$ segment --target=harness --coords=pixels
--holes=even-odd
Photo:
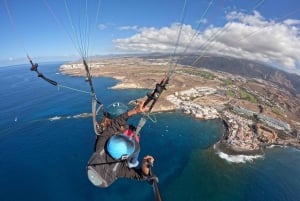
[[[88,163],[87,168],[86,166],[88,178],[92,184],[98,187],[100,187],[105,188],[111,185],[117,178],[118,168],[121,162],[124,162],[128,159],[125,157],[119,160],[115,160],[110,162],[104,162],[102,161],[107,161],[107,156],[105,152],[105,151],[104,147],[99,153],[99,151],[94,153],[93,154],[89,160]]]

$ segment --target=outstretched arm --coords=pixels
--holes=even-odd
[[[134,115],[139,113],[146,112],[148,109],[148,107],[147,107],[142,106],[144,105],[145,100],[141,101],[139,101],[135,108],[134,108],[131,110],[127,112],[128,116],[130,117]]]

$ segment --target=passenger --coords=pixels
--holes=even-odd
[[[130,168],[128,164],[128,160],[131,159],[136,147],[137,142],[128,136],[123,134],[124,128],[127,124],[127,120],[132,116],[139,113],[146,111],[147,109],[143,107],[144,101],[138,104],[135,108],[118,116],[114,119],[110,119],[109,126],[105,127],[100,135],[97,135],[97,138],[95,146],[95,151],[91,156],[87,166],[87,172],[89,180],[96,186],[101,187],[107,187],[111,185],[116,179],[121,178],[128,178],[140,180],[147,180],[150,172],[149,165],[152,165],[154,161],[153,157],[148,155],[143,158],[142,164],[140,168]]]
[[[97,129],[98,134],[102,134],[104,130],[111,126],[112,119],[116,118],[120,115],[128,111],[128,107],[124,104],[119,102],[114,102],[116,103],[111,104],[107,107],[102,119]],[[133,136],[135,139],[135,150],[128,162],[129,167],[137,167],[139,164],[138,158],[140,150],[139,139],[140,138],[136,135],[134,133],[136,129],[132,124],[128,126],[126,121],[125,120],[124,125],[119,125],[118,131],[119,133],[123,133],[128,136],[132,138]],[[97,139],[96,139],[94,147],[94,152],[96,149],[96,144],[98,139],[98,136],[96,136]]]

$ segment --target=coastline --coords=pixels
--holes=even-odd
[[[281,123],[282,128],[272,127],[271,123],[261,121],[267,119],[273,119],[265,115],[261,117],[259,124],[252,120],[252,116],[258,114],[258,112],[245,109],[239,106],[235,106],[239,101],[232,98],[224,93],[228,90],[223,86],[222,79],[225,79],[223,74],[215,74],[222,77],[221,81],[214,80],[206,80],[202,78],[186,72],[187,66],[183,69],[180,65],[178,72],[182,72],[175,76],[176,78],[172,79],[172,85],[169,85],[167,90],[162,94],[152,111],[155,112],[165,112],[169,111],[180,110],[185,114],[193,116],[195,118],[206,120],[220,118],[223,122],[225,131],[221,140],[214,145],[215,152],[221,152],[228,155],[242,156],[251,156],[264,155],[264,148],[273,145],[292,146],[300,150],[300,140],[290,135],[284,135],[284,137],[280,136],[281,131],[289,132],[289,125]],[[153,89],[158,80],[162,78],[166,70],[167,65],[150,61],[140,60],[129,58],[126,65],[126,60],[118,58],[112,61],[108,60],[100,63],[91,64],[93,77],[111,77],[120,81],[116,85],[111,87],[111,89]],[[73,76],[84,76],[85,72],[83,68],[80,64],[63,64],[60,69],[62,73]],[[197,69],[188,68],[192,71],[197,71]],[[243,82],[244,78],[239,78]],[[249,115],[250,112],[250,118],[245,116]],[[134,62],[133,66],[129,65]],[[275,119],[275,122],[280,122]],[[227,105],[234,105],[230,107]]]
[[[276,141],[269,143],[259,143],[257,149],[242,149],[239,147],[232,146],[228,141],[228,138],[230,134],[230,130],[231,128],[228,124],[225,119],[222,119],[223,124],[224,128],[224,132],[221,140],[220,140],[215,144],[214,145],[214,150],[218,153],[222,153],[227,155],[228,156],[252,156],[257,157],[266,155],[265,154],[265,149],[275,147],[277,146],[282,147],[292,147],[296,149],[300,150],[300,145],[299,141],[294,139],[295,138],[289,138],[285,139],[277,138]],[[252,158],[249,159],[252,160]]]
[[[233,156],[236,155],[253,156],[260,155],[264,155],[264,151],[262,146],[258,146],[258,148],[256,149],[247,149],[247,150],[239,148],[235,148],[229,144],[227,140],[230,134],[230,128],[228,124],[225,119],[222,119],[223,126],[224,128],[224,132],[222,137],[215,145],[214,143],[214,148],[217,153],[220,152],[224,153],[225,154]]]
[[[230,134],[230,128],[226,120],[222,119],[223,126],[224,128],[224,132],[221,140],[214,144],[214,149],[217,153],[221,152],[229,156],[236,156],[240,155],[247,156],[262,156],[264,155],[264,151],[262,146],[260,146],[256,149],[247,149],[247,150],[239,148],[235,148],[229,144],[227,140]]]
[[[222,140],[220,140],[220,141],[215,144],[214,143],[214,148],[216,152],[222,152],[228,155],[234,156],[237,155],[251,156],[264,155],[264,152],[262,148],[254,150],[241,150],[235,149],[229,145],[229,144]]]

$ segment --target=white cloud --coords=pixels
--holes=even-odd
[[[208,20],[206,19],[201,19],[196,22],[199,24],[207,24],[208,22]]]
[[[129,51],[137,52],[135,51],[156,52],[169,52],[173,51],[177,38],[177,33],[179,29],[180,24],[174,24],[169,27],[164,27],[160,29],[157,29],[153,27],[145,27],[140,29],[139,33],[132,36],[132,37],[124,39],[117,39],[113,41],[118,49],[131,52]],[[179,46],[182,49],[189,44],[191,38],[194,31],[190,25],[183,25],[182,30],[181,38]],[[195,38],[195,40],[199,41],[199,38]],[[194,46],[190,44],[191,48]]]
[[[254,60],[260,62],[275,63],[287,70],[298,71],[297,66],[300,60],[300,42],[299,29],[296,25],[300,24],[300,20],[288,19],[282,22],[278,22],[271,20],[267,20],[258,12],[254,10],[253,14],[246,14],[238,12],[232,12],[227,15],[228,22],[222,27],[217,27],[211,26],[207,28],[203,32],[199,33],[189,25],[183,25],[180,39],[177,50],[178,54],[185,51],[194,52],[198,52],[200,56],[202,51],[209,53],[214,53],[248,59]],[[180,24],[173,24],[169,27],[158,28],[150,27],[140,28],[138,33],[128,38],[118,39],[113,41],[116,47],[120,50],[128,52],[173,52],[174,50]]]
[[[284,21],[285,24],[290,25],[299,25],[300,24],[300,20],[290,19],[288,19]]]
[[[103,24],[99,24],[98,27],[100,30],[103,30],[107,28],[107,25]]]
[[[118,27],[118,30],[124,31],[125,30],[132,30],[137,31],[138,30],[138,26],[134,25],[136,26],[124,26]]]
[[[253,15],[248,15],[240,12],[232,11],[234,12],[230,12],[227,16],[227,18],[230,22],[231,21],[235,20],[243,24],[245,24],[255,26],[263,26],[267,24],[268,22],[264,20],[263,16],[261,16],[259,12],[255,11],[254,10]]]

